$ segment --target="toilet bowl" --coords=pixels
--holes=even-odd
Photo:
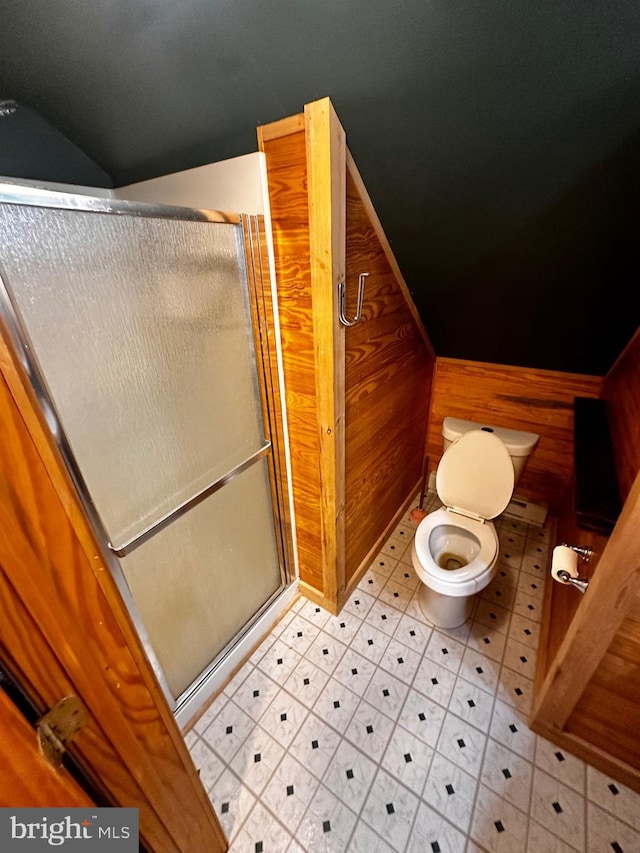
[[[412,561],[421,584],[419,595],[420,607],[426,618],[438,627],[453,628],[463,624],[470,616],[475,595],[489,584],[497,571],[499,552],[498,535],[492,520],[506,508],[513,494],[515,473],[509,449],[493,430],[472,429],[463,433],[446,448],[437,470],[436,488],[443,507],[427,515],[417,528],[412,548]]]

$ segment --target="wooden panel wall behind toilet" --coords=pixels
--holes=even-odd
[[[599,397],[603,383],[602,377],[443,358],[438,358],[432,397],[428,439],[429,468],[434,471],[442,454],[442,424],[444,417],[449,416],[540,434],[540,440],[526,467],[517,488],[518,494],[535,501],[546,502],[552,511],[557,510],[565,494],[573,473],[573,397]]]
[[[356,574],[399,508],[415,490],[422,473],[429,400],[435,356],[401,277],[353,161],[348,156],[347,185],[347,237],[346,268],[348,317],[354,313],[359,273],[368,272],[361,323],[346,329],[345,343],[346,569],[346,583]]]

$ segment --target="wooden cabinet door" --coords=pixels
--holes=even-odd
[[[67,695],[76,694],[88,709],[89,721],[69,747],[111,805],[139,808],[140,838],[146,850],[162,853],[190,853],[194,850],[216,853],[227,849],[226,840],[177,726],[111,576],[105,566],[53,441],[31,396],[31,389],[0,325],[0,597],[0,657],[42,714]],[[45,784],[38,805],[56,805],[59,791]],[[12,755],[9,730],[3,728],[1,738],[4,752]],[[33,773],[43,769],[33,762]]]

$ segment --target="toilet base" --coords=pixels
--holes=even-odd
[[[424,616],[437,627],[452,629],[463,625],[471,615],[475,595],[454,597],[436,592],[421,582],[419,593],[419,605]]]

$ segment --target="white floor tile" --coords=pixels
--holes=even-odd
[[[436,752],[433,760],[424,790],[423,799],[431,806],[459,829],[466,833],[469,829],[477,786],[476,778],[455,765],[443,756]]]
[[[393,778],[385,770],[380,770],[374,780],[368,797],[362,810],[362,817],[395,851],[404,851],[413,823],[419,802],[418,798]]]
[[[422,801],[419,806],[407,847],[407,853],[464,853],[465,847],[465,834],[457,829],[428,805]]]
[[[368,757],[347,740],[342,740],[338,746],[323,778],[323,784],[356,813],[359,812],[366,798],[377,769],[376,764]]]
[[[546,773],[537,768],[534,771],[531,810],[531,817],[565,842],[580,851],[585,850],[585,828],[584,824],[585,804],[585,799],[573,790]]]
[[[185,736],[193,759],[230,841],[230,853],[390,853],[621,853],[640,853],[640,795],[534,734],[527,726],[550,544],[548,528],[532,528],[504,517],[496,521],[502,548],[497,577],[477,598],[469,621],[455,630],[436,629],[424,616],[419,605],[419,583],[411,562],[411,542],[416,526],[406,514],[338,616],[300,598]],[[429,495],[424,506],[431,508],[435,499]]]
[[[357,819],[356,814],[352,811],[324,786],[320,785],[311,801],[298,829],[295,837],[302,850],[320,853],[341,853],[345,851]]]
[[[619,820],[593,803],[589,803],[587,817],[587,832],[588,836],[587,853],[598,853],[602,851],[617,853],[633,853],[640,850],[640,832],[637,821],[635,829]]]

